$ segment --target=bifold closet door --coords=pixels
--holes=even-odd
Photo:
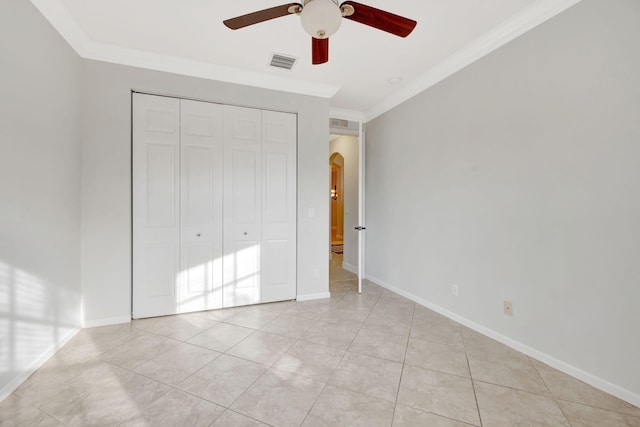
[[[224,132],[225,136],[224,175],[224,267],[223,306],[228,307],[261,303],[261,258],[262,188],[261,184],[262,114],[260,110],[239,107],[225,106]]]
[[[296,189],[297,135],[296,116],[292,114],[229,106],[225,106],[225,141],[224,254],[224,307],[286,300],[296,298]]]
[[[295,114],[267,111],[262,111],[262,118],[262,190],[263,201],[262,230],[262,279],[261,290],[263,303],[277,301],[296,299],[296,210],[297,119]]]
[[[223,207],[223,154],[224,138],[223,127],[224,107],[218,104],[181,100],[181,123],[180,224],[180,251],[179,312],[186,312],[222,308],[222,279]]]
[[[222,221],[223,109],[221,105],[156,96],[134,94],[133,145],[133,318],[139,318],[218,308],[222,307]]]
[[[180,103],[178,99],[137,94],[133,96],[133,186],[133,317],[138,318],[178,313],[177,288],[180,267],[180,217],[179,213],[180,133]]]

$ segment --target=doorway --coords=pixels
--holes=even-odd
[[[359,140],[358,135],[346,134],[332,134],[330,141],[329,169],[330,173],[330,186],[328,193],[330,200],[331,211],[330,232],[331,249],[330,264],[330,289],[333,296],[339,290],[352,286],[356,291],[358,286],[357,280],[359,251],[358,246],[358,232],[355,228],[359,225]]]
[[[344,192],[343,188],[344,176],[344,157],[339,153],[333,153],[330,158],[331,176],[331,186],[330,190],[331,208],[331,237],[332,253],[341,254],[343,249],[342,246],[344,242]]]

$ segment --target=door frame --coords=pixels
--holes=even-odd
[[[358,185],[359,192],[358,197],[358,227],[363,227],[358,232],[358,293],[362,293],[362,283],[366,276],[365,259],[365,232],[366,228],[365,223],[365,173],[366,169],[365,158],[365,132],[364,113],[356,111],[333,108],[331,108],[329,114],[329,121],[334,118],[354,122],[358,124]]]

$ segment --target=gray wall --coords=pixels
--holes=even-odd
[[[82,238],[82,277],[85,325],[95,325],[126,321],[130,317],[131,305],[131,111],[131,90],[182,97],[214,102],[298,113],[298,296],[305,296],[328,293],[328,249],[329,199],[326,195],[329,187],[329,176],[327,169],[329,129],[327,123],[329,108],[327,99],[290,94],[93,61],[83,61],[82,72]],[[309,208],[315,209],[315,218],[309,218]]]
[[[80,326],[80,152],[78,116],[79,86],[79,58],[27,0],[3,0],[0,15],[0,399],[24,378],[25,373]]]
[[[640,158],[640,3],[636,0],[586,0],[405,103],[367,124],[367,245],[366,274],[622,388],[640,402]],[[502,313],[503,300],[514,301],[514,318]],[[459,285],[459,297],[452,296],[451,285]]]

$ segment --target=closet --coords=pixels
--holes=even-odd
[[[293,299],[296,295],[296,175],[297,117],[293,114],[224,105],[167,97],[133,93],[132,154],[133,263],[133,318],[139,318]]]

